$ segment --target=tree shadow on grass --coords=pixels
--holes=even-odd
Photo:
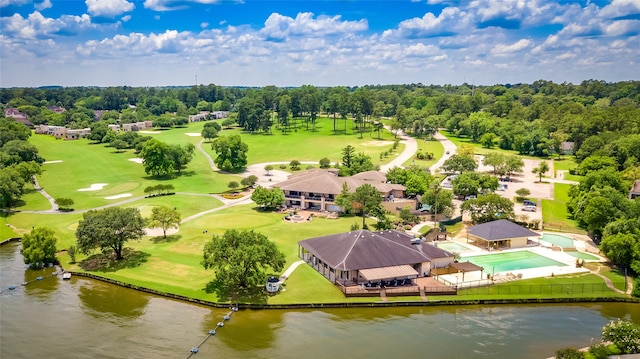
[[[79,266],[83,269],[87,271],[114,272],[121,269],[138,267],[146,261],[150,254],[140,251],[136,251],[130,248],[123,248],[123,257],[120,261],[115,259],[115,253],[111,251],[107,253],[101,253],[92,255],[79,263]]]
[[[266,304],[269,296],[265,291],[264,287],[260,286],[249,288],[229,288],[216,280],[213,280],[206,285],[205,291],[208,293],[215,293],[215,294],[219,301],[250,303]]]
[[[182,234],[175,234],[173,235],[167,235],[166,238],[163,236],[158,236],[151,238],[151,240],[154,244],[165,243],[172,243],[177,241],[182,238]]]

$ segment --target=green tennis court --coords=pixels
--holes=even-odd
[[[456,252],[458,253],[468,251],[470,250],[470,248],[463,245],[455,242],[451,242],[447,241],[448,242],[434,242],[438,248],[440,248],[449,252]]]
[[[566,266],[565,264],[527,250],[522,251],[506,252],[475,256],[463,257],[462,261],[468,261],[477,265],[482,266],[487,273],[494,273],[550,266]]]

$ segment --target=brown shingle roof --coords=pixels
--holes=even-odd
[[[331,194],[337,195],[341,193],[343,184],[346,182],[350,192],[354,192],[357,187],[367,183],[372,185],[382,193],[387,193],[393,190],[405,190],[404,186],[397,184],[385,183],[386,177],[383,173],[376,171],[371,171],[365,172],[349,177],[340,177],[328,170],[314,169],[291,175],[288,180],[279,183],[274,186],[286,191],[294,191],[320,193]],[[384,181],[377,181],[382,178]]]
[[[306,249],[333,268],[340,270],[355,270],[429,262],[437,258],[443,258],[454,257],[451,253],[425,243],[415,245],[411,243],[413,236],[395,231],[388,231],[372,232],[365,230],[349,232],[307,239],[299,242],[299,245]]]
[[[634,183],[633,187],[632,187],[630,192],[634,194],[640,194],[640,180],[636,180]]]

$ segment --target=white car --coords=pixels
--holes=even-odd
[[[537,207],[535,206],[529,205],[525,205],[527,206],[523,206],[522,209],[524,211],[535,212],[537,211]]]

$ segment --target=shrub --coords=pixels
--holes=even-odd
[[[578,350],[574,348],[570,347],[566,347],[568,348],[563,348],[556,351],[555,358],[558,359],[584,359],[584,354]]]
[[[639,325],[627,320],[619,319],[616,321],[612,321],[603,328],[602,339],[606,341],[610,341],[624,354],[631,354],[640,353],[640,325]]]
[[[326,157],[320,159],[319,163],[319,167],[323,169],[328,168],[330,167],[331,163],[330,159]]]
[[[70,264],[71,263],[72,264],[76,263],[76,247],[72,245],[68,248],[67,252],[71,260]]]
[[[358,223],[355,223],[351,225],[350,230],[352,231],[356,231],[360,229],[360,227]]]
[[[279,168],[284,170],[285,168],[286,170],[287,166],[286,164],[281,164],[280,163]]]

